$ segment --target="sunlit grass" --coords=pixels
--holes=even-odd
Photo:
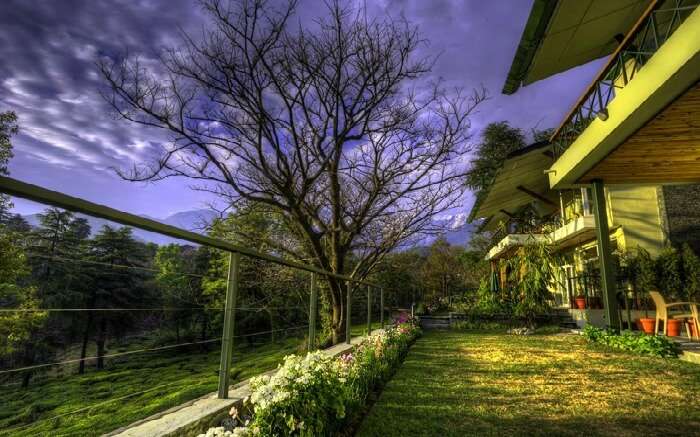
[[[2,388],[0,392],[0,435],[26,436],[41,436],[76,435],[85,436],[100,435],[216,390],[218,383],[218,372],[220,353],[218,344],[212,344],[208,353],[197,349],[173,351],[130,356],[126,359],[117,359],[108,362],[107,369],[99,372],[90,371],[83,376],[74,374],[33,382],[27,390],[16,386]],[[284,356],[300,351],[301,339],[290,339],[253,348],[237,348],[234,353],[231,375],[234,383],[276,367]],[[74,414],[67,414],[78,410],[84,410]],[[64,415],[58,419],[45,420]],[[136,396],[129,395],[146,391]]]
[[[638,356],[587,345],[580,337],[568,335],[513,336],[498,332],[429,332],[412,347],[403,365],[386,387],[362,425],[359,436],[390,436],[419,435],[424,436],[509,435],[700,435],[700,366],[676,360]]]

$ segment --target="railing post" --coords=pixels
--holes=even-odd
[[[219,375],[218,399],[228,399],[228,393],[230,370],[233,349],[233,345],[235,322],[235,312],[238,289],[240,254],[233,252],[229,252],[229,266],[225,307],[224,312],[224,323],[222,339],[222,344]]]
[[[380,328],[383,329],[384,327],[384,289],[380,287]]]
[[[310,288],[309,320],[308,349],[309,353],[310,352],[315,349],[316,318],[317,314],[317,293],[316,274],[312,273],[311,275]]]
[[[368,285],[367,288],[367,335],[369,336],[371,333],[371,286]]]
[[[351,296],[352,290],[352,284],[349,280],[347,283],[346,310],[346,343],[351,345],[351,310],[352,300]]]

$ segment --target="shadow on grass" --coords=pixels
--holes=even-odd
[[[675,360],[644,357],[592,348],[575,336],[549,335],[520,337],[490,332],[429,332],[414,345],[402,366],[386,387],[358,432],[358,436],[397,436],[534,435],[700,435],[700,408],[696,400],[700,389],[700,366]]]

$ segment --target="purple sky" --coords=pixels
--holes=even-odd
[[[168,180],[152,184],[133,183],[121,181],[111,168],[128,166],[132,162],[147,159],[164,136],[161,132],[139,127],[115,118],[99,94],[102,83],[94,63],[101,54],[127,51],[142,58],[155,58],[163,48],[177,44],[177,27],[195,33],[204,21],[195,0],[76,0],[44,1],[4,0],[0,17],[0,111],[13,110],[19,115],[21,132],[13,141],[16,156],[10,165],[11,175],[19,179],[134,213],[162,217],[179,211],[202,208],[209,198],[188,189],[188,180]],[[489,122],[503,120],[527,130],[535,126],[543,128],[556,126],[596,72],[600,62],[592,63],[522,89],[514,96],[503,96],[500,92],[531,6],[531,1],[515,0],[393,0],[367,1],[369,14],[402,14],[418,27],[431,44],[424,50],[442,54],[432,73],[453,85],[469,88],[484,85],[492,97],[473,118],[473,142],[478,141],[479,130]],[[301,0],[298,19],[304,24],[322,9],[320,0]],[[44,207],[16,199],[16,210],[24,214],[38,211]],[[469,196],[465,201],[465,209],[472,202]]]

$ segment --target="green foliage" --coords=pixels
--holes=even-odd
[[[501,330],[506,329],[509,325],[499,322],[479,320],[461,320],[459,321],[453,322],[451,328],[455,330]]]
[[[489,279],[484,277],[481,281],[477,293],[477,301],[474,307],[468,312],[477,315],[489,316],[509,314],[513,314],[513,308],[510,302],[502,301],[499,295],[491,290]]]
[[[272,436],[281,435],[310,437],[335,434],[343,429],[349,413],[359,410],[365,403],[368,395],[375,387],[388,379],[400,362],[411,344],[421,332],[413,323],[404,323],[367,338],[350,353],[333,358],[320,351],[309,353],[305,357],[289,356],[274,375],[257,377],[251,381],[252,394],[250,400],[254,414],[252,422],[249,427],[237,430],[235,435],[249,435]]]
[[[554,283],[557,263],[550,245],[545,242],[533,242],[523,246],[516,255],[508,260],[513,288],[517,296],[515,307],[515,314],[524,317],[529,326],[534,326],[535,316],[547,312],[551,309],[552,297],[549,287]]]
[[[26,262],[26,258],[19,237],[16,233],[8,232],[4,226],[0,225],[0,278],[0,308],[24,310],[26,312],[0,312],[0,359],[14,353],[20,347],[30,340],[32,335],[44,322],[47,316],[46,312],[32,312],[39,307],[39,301],[36,294],[36,288],[29,285],[19,285],[20,281],[24,279],[29,272]]]
[[[431,302],[436,302],[441,298],[447,298],[451,295],[453,291],[459,288],[460,279],[459,275],[462,266],[459,259],[462,249],[456,246],[452,246],[443,238],[437,238],[429,248],[427,257],[421,267],[421,284],[425,287],[426,291],[424,298]]]
[[[12,145],[10,141],[11,137],[18,132],[17,119],[15,112],[7,111],[9,112],[0,112],[0,176],[6,176],[8,173],[8,164],[13,155],[12,150]],[[9,196],[0,193],[0,224],[8,219],[8,213],[12,206]]]
[[[58,373],[26,388],[15,385],[6,385],[0,392],[0,429],[13,436],[42,436],[65,435],[86,436],[101,435],[212,392],[217,389],[220,349],[207,352],[198,349],[187,349],[180,354],[169,351],[135,354],[126,359],[109,360],[104,371],[88,371],[83,375],[74,375],[74,368],[55,369]],[[235,347],[231,375],[232,384],[273,369],[281,362],[284,356],[295,352],[303,340],[296,337],[255,348]],[[115,343],[113,347],[148,348],[162,345],[159,338],[152,336],[144,339],[139,343]],[[47,419],[80,410],[74,414],[68,414],[57,421]],[[12,428],[22,427],[21,431]]]
[[[180,341],[181,334],[187,334],[195,330],[195,324],[198,319],[203,332],[207,332],[206,319],[211,315],[204,311],[209,301],[208,297],[204,295],[201,278],[209,267],[210,255],[211,251],[204,247],[197,248],[171,244],[166,246],[160,246],[156,251],[153,261],[154,267],[157,271],[155,278],[155,282],[160,292],[162,302],[165,307],[182,309],[168,311],[166,315],[176,334],[176,340]]]
[[[613,331],[601,329],[589,324],[582,331],[583,336],[590,342],[601,344],[617,349],[631,351],[640,354],[661,357],[677,357],[679,352],[679,347],[675,342],[663,336],[652,336],[630,331],[624,331],[619,334]]]
[[[683,274],[684,296],[691,301],[696,301],[700,296],[700,258],[694,252],[688,243],[683,243],[681,250],[682,268]]]
[[[240,273],[238,307],[257,307],[260,311],[250,311],[238,313],[236,322],[239,332],[270,331],[304,324],[309,319],[305,311],[308,306],[310,273],[272,263],[243,256],[240,261]],[[279,248],[275,242],[283,242],[291,239],[286,226],[280,215],[267,210],[260,205],[242,204],[236,212],[213,224],[210,234],[215,237],[271,255],[280,255]],[[229,260],[229,254],[222,251],[211,250],[209,267],[202,281],[203,296],[207,299],[207,306],[220,308],[224,306],[227,284]],[[328,288],[322,278],[318,281],[321,307],[328,298]],[[321,320],[329,320],[325,317],[330,311],[321,309]],[[319,336],[323,338],[323,332],[329,332],[330,328],[327,322]],[[220,323],[217,315],[216,323]]]
[[[501,121],[488,124],[482,133],[482,140],[475,152],[476,157],[472,162],[472,167],[467,178],[467,183],[468,187],[478,192],[488,188],[492,182],[497,172],[501,167],[507,156],[514,151],[519,149],[525,147],[526,143],[524,134],[520,129],[512,127],[505,121]]]
[[[656,261],[657,269],[657,285],[662,293],[667,297],[676,300],[683,298],[683,281],[681,269],[682,265],[678,251],[674,248],[670,247],[663,250],[658,257]]]

